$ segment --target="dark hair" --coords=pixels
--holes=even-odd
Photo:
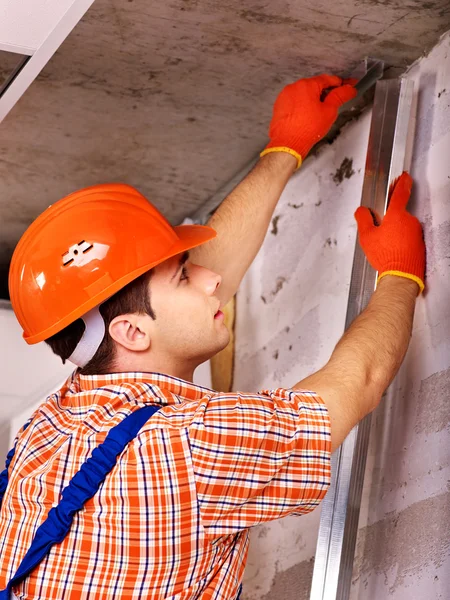
[[[94,356],[88,364],[80,370],[83,375],[107,374],[114,369],[115,349],[115,343],[108,331],[111,321],[117,316],[130,313],[147,314],[156,319],[150,300],[149,285],[152,271],[148,271],[127,285],[102,304],[99,309],[105,323],[106,332],[102,342]],[[84,321],[80,318],[53,336],[45,340],[55,354],[61,358],[63,363],[71,356],[83,334],[85,327]]]

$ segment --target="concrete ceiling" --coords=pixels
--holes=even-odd
[[[264,146],[273,101],[283,85],[299,77],[326,71],[344,75],[351,74],[366,55],[381,58],[398,74],[436,42],[441,33],[450,28],[450,6],[447,0],[303,0],[173,0],[164,3],[145,0],[97,0],[0,127],[0,288],[4,298],[7,265],[15,244],[29,223],[52,202],[80,187],[106,181],[123,181],[138,186],[175,224],[194,212]],[[0,84],[16,63],[16,57],[0,52]]]
[[[22,59],[21,55],[16,54],[10,52],[0,51],[0,87],[4,84],[10,73],[18,66]]]

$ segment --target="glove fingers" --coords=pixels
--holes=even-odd
[[[318,86],[320,92],[327,88],[332,87],[340,86],[342,81],[340,77],[333,75],[326,74],[322,74],[317,76],[309,78],[307,81],[315,82]]]
[[[332,90],[328,95],[324,101],[324,103],[335,108],[338,108],[350,100],[357,96],[357,90],[351,85],[342,85]]]
[[[373,217],[371,211],[366,207],[359,207],[356,211],[354,215],[357,223],[358,229],[360,236],[365,234],[371,231],[375,226]]]
[[[354,78],[346,78],[342,80],[342,85],[350,85],[355,86],[357,82],[358,84],[358,79]]]
[[[398,179],[393,182],[389,196],[390,201],[388,209],[388,213],[391,209],[396,210],[405,210],[409,200],[413,181],[410,175],[405,171]]]

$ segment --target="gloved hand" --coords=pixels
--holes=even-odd
[[[263,156],[270,152],[279,151],[288,152],[297,158],[298,162],[297,169],[314,144],[324,137],[331,127],[336,119],[339,107],[357,95],[357,91],[349,83],[336,76],[323,74],[309,79],[301,79],[294,83],[286,86],[279,95],[274,105],[272,119],[269,130],[270,142],[261,154]],[[324,90],[331,87],[333,88],[322,102],[321,97]]]
[[[366,207],[359,207],[355,213],[358,228],[360,244],[370,264],[379,273],[378,280],[386,275],[395,275],[411,279],[419,285],[421,293],[424,288],[425,264],[425,246],[422,227],[417,218],[407,212],[406,207],[409,199],[413,181],[408,173],[404,172],[392,186],[390,194],[390,203],[383,219]]]

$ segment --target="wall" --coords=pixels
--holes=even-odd
[[[446,36],[428,57],[412,67],[409,73],[419,91],[414,153],[411,171],[416,183],[413,194],[414,211],[424,225],[427,248],[427,294],[418,302],[413,336],[406,360],[384,403],[377,412],[373,423],[353,578],[352,600],[393,597],[397,600],[426,600],[450,597],[450,351],[450,162],[450,36]]]
[[[449,397],[450,387],[450,285],[448,276],[450,231],[450,84],[450,39],[447,35],[430,54],[412,67],[407,76],[415,80],[418,98],[412,174],[416,181],[410,207],[424,224],[427,246],[427,293],[418,301],[413,336],[406,360],[384,403],[376,412],[373,422],[353,577],[352,600],[381,600],[385,598],[427,600],[447,597],[450,586]],[[324,364],[343,330],[356,230],[352,215],[360,201],[370,117],[368,113],[346,129],[341,136],[316,159],[311,159],[291,180],[282,197],[262,249],[243,282],[237,304],[235,389],[252,390],[268,387],[289,386]],[[243,595],[248,600],[301,600],[308,599],[319,516],[318,511],[302,518],[288,518],[253,529]]]
[[[0,470],[3,469],[3,462],[12,439],[34,409],[36,405],[62,383],[72,370],[68,363],[64,367],[61,362],[44,343],[32,346],[28,346],[22,338],[22,331],[14,315],[9,302],[0,301],[0,333],[1,337],[0,354],[1,375],[0,380]]]

